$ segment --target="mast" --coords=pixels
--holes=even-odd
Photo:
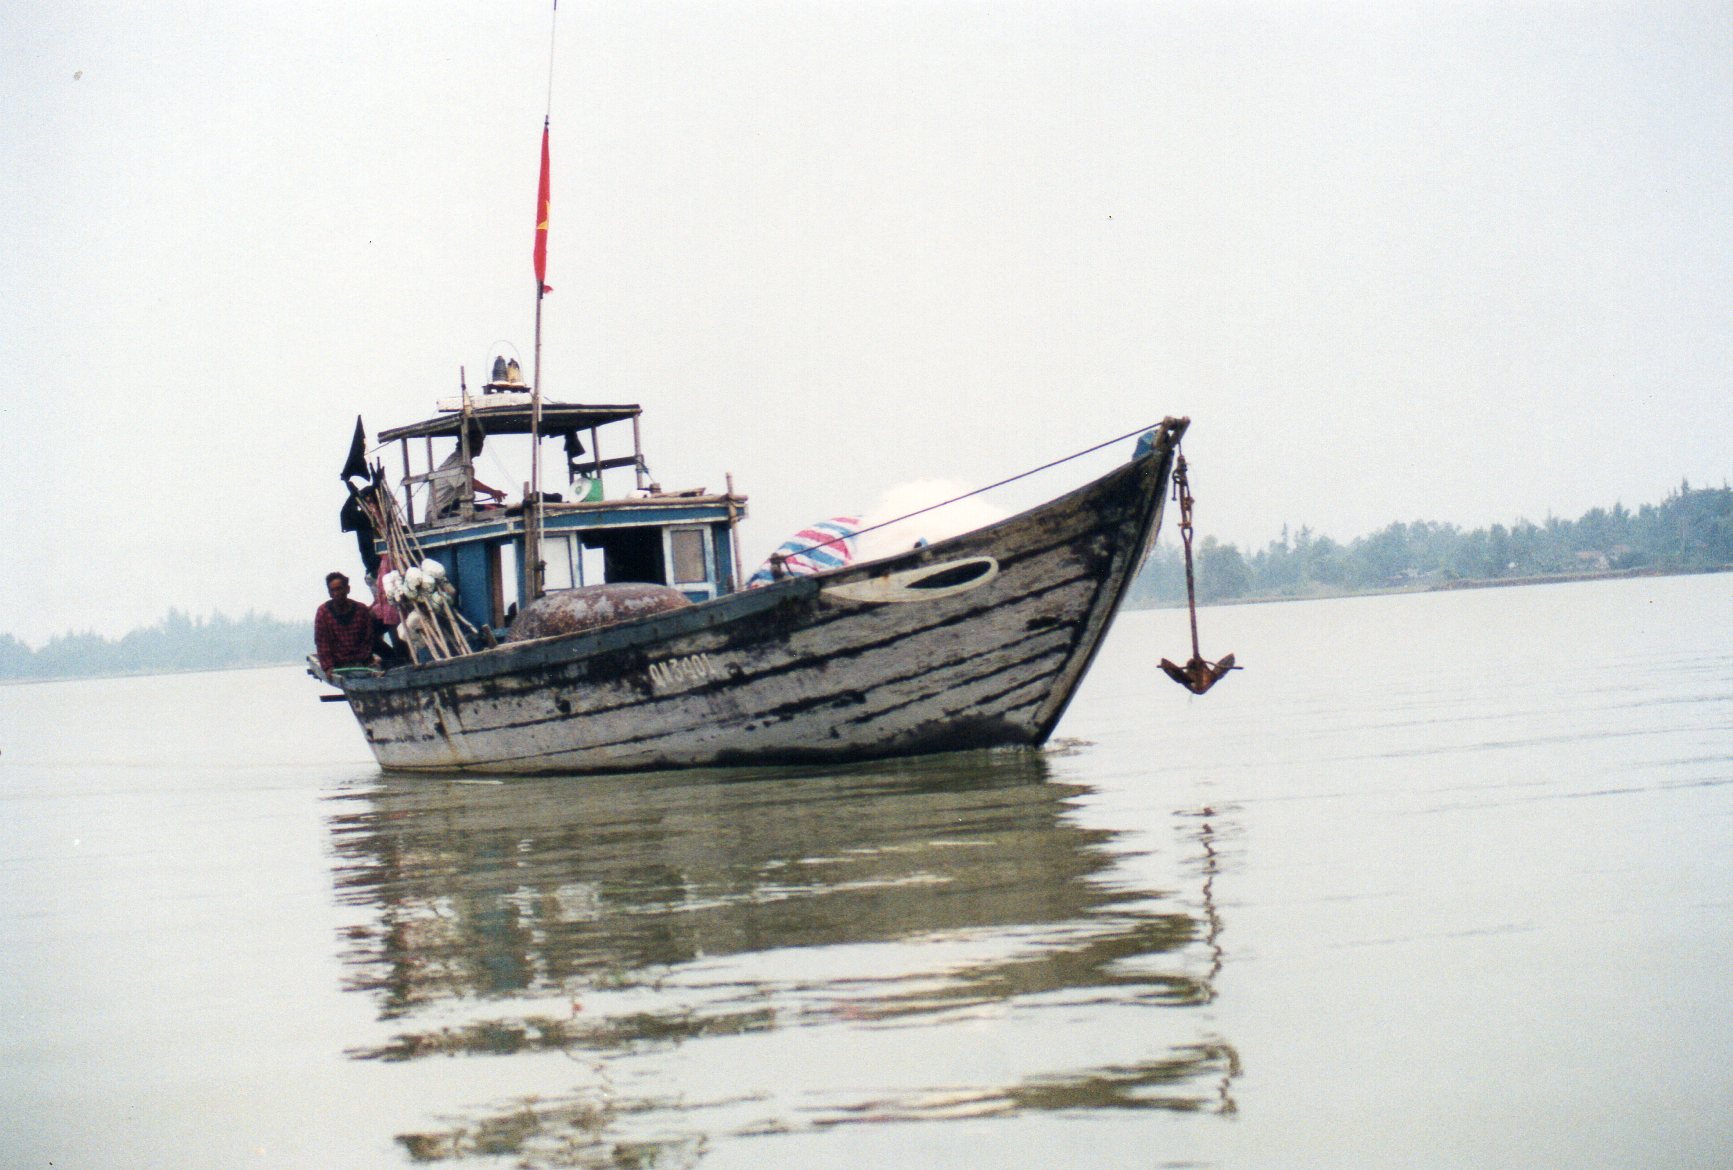
[[[525,507],[525,566],[526,602],[542,597],[545,565],[542,555],[542,528],[543,506],[540,482],[541,398],[542,312],[545,287],[538,275],[538,287],[536,299],[531,420],[531,473],[529,497]],[[546,219],[538,229],[538,240],[545,239]],[[546,179],[546,151],[544,130],[544,190]]]
[[[553,0],[550,33],[547,103],[541,149],[540,170],[533,257],[536,283],[531,425],[531,475],[524,511],[525,524],[524,559],[526,602],[537,600],[544,593],[545,567],[542,545],[544,507],[540,479],[540,456],[542,401],[542,317],[543,303],[548,287],[545,280],[550,202],[550,155],[549,146],[552,92],[554,76],[554,23],[557,18],[557,0]]]

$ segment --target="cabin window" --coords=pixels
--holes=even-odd
[[[580,584],[584,586],[602,584],[606,579],[605,573],[604,554],[601,549],[584,544],[581,540],[576,540],[575,549]]]
[[[669,545],[673,568],[673,583],[677,585],[709,582],[710,577],[707,565],[705,531],[699,527],[686,528],[674,528],[669,530]]]
[[[610,583],[639,583],[666,584],[661,533],[660,528],[623,528],[602,530],[583,536],[585,546],[602,550],[605,580]]]
[[[544,536],[542,548],[545,566],[544,573],[544,589],[572,589],[577,584],[574,574],[572,540],[565,536]]]
[[[495,624],[501,626],[506,624],[505,611],[518,605],[522,591],[518,568],[518,551],[516,543],[506,542],[496,547],[499,555],[496,565],[495,588],[496,611]]]

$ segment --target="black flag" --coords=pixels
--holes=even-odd
[[[358,415],[349,454],[339,477],[345,481],[353,477],[367,478],[369,471],[365,457],[365,433],[361,417]]]

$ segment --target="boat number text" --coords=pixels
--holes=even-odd
[[[675,689],[707,680],[723,678],[722,673],[707,654],[695,654],[653,664],[649,668],[650,679],[655,689],[663,691]]]

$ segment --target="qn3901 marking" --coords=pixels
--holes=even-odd
[[[649,668],[649,676],[653,687],[660,692],[675,689],[723,676],[709,656],[701,653],[673,659],[660,663],[652,664]]]

